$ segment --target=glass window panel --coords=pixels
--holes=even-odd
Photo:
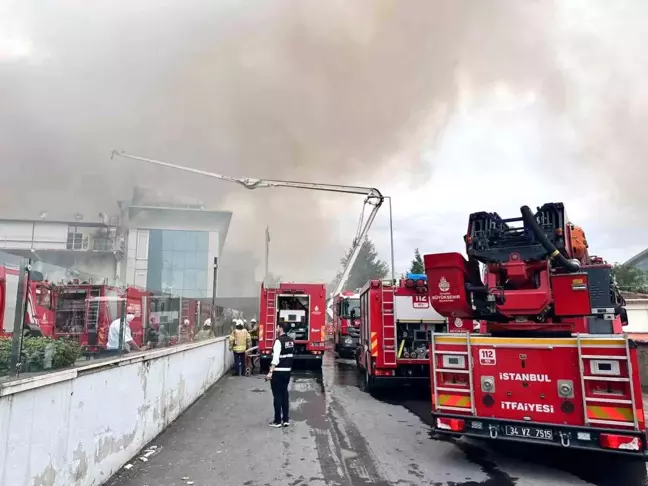
[[[174,251],[180,251],[185,250],[186,244],[186,232],[182,231],[174,231]]]
[[[194,251],[198,248],[196,246],[197,244],[197,237],[199,234],[199,232],[186,231],[185,236],[185,247],[184,249],[188,251]]]
[[[207,270],[198,270],[196,273],[196,281],[197,285],[196,288],[201,289],[207,289],[208,287],[208,274]]]
[[[162,254],[162,268],[169,268],[169,270],[172,266],[173,258],[173,252],[171,251],[166,251],[166,250],[161,252]]]
[[[208,252],[209,248],[209,233],[207,232],[197,232],[197,236],[196,237],[197,243],[196,250],[203,252]]]
[[[173,273],[171,269],[167,268],[162,270],[161,277],[162,283],[161,288],[164,289],[173,285]]]
[[[177,251],[173,251],[173,262],[172,266],[174,270],[181,270],[186,267],[185,266],[185,256],[184,252]]]
[[[184,276],[184,288],[190,290],[195,290],[196,288],[196,271],[194,270],[186,270]]]
[[[163,230],[162,233],[162,249],[165,250],[173,250],[174,242],[174,238],[173,231]]]
[[[208,254],[205,250],[205,252],[197,252],[196,257],[196,264],[195,268],[200,270],[204,269],[208,269],[212,267],[214,265],[210,265],[210,263],[208,259]]]
[[[185,268],[188,269],[196,269],[197,261],[197,256],[196,252],[192,251],[189,251],[185,253]]]
[[[184,287],[183,282],[184,278],[183,280],[184,275],[182,270],[175,270],[174,268],[173,273],[172,285],[173,287],[173,292],[176,293],[176,289],[180,290]]]

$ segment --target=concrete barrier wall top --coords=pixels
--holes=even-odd
[[[10,382],[0,387],[0,486],[86,486],[103,484],[132,457],[219,379],[232,364],[232,357],[228,349],[226,336],[210,340],[167,348],[86,366]]]

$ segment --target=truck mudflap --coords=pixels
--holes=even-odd
[[[637,431],[601,428],[577,427],[564,425],[522,421],[502,420],[489,417],[482,417],[433,413],[435,433],[458,436],[462,435],[486,439],[511,441],[527,443],[541,444],[571,449],[592,450],[629,455],[648,460],[648,438],[645,430]]]

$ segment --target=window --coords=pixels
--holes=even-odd
[[[209,250],[209,233],[207,232],[199,232],[197,233],[196,244],[196,250],[200,252],[203,252],[207,253]]]
[[[166,231],[162,231],[162,250],[165,251],[172,251],[174,246],[173,231],[168,231],[164,230]]]
[[[173,249],[175,251],[181,251],[185,250],[186,243],[185,242],[186,240],[184,231],[173,231],[173,238],[174,242]]]
[[[75,226],[68,226],[68,232],[67,236],[66,249],[71,250],[87,250],[89,245],[89,238],[79,231],[79,228]]]
[[[148,230],[138,230],[137,235],[137,241],[136,260],[148,260],[148,252],[149,234]]]

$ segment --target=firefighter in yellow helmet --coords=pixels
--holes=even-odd
[[[239,376],[243,376],[244,368],[245,352],[251,345],[251,337],[249,333],[245,328],[242,321],[240,320],[236,323],[236,327],[230,336],[230,350],[234,352],[235,368],[235,373]]]

